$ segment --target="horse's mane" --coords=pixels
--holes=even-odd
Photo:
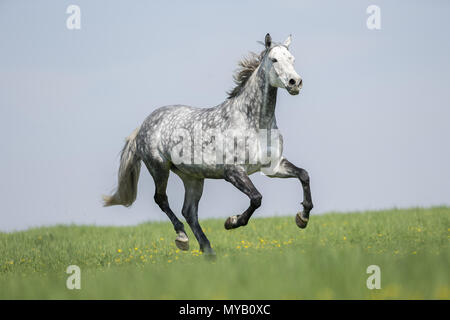
[[[265,54],[266,50],[263,50],[259,55],[253,52],[251,52],[243,58],[238,62],[238,68],[233,76],[233,79],[236,85],[233,89],[227,92],[228,96],[228,100],[239,95],[246,83],[250,77],[260,64]]]

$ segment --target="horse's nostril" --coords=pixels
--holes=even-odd
[[[302,85],[302,79],[300,79],[299,84],[299,86]]]
[[[289,82],[290,85],[295,85],[296,81],[294,79],[290,79]]]

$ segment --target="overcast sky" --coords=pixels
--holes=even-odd
[[[300,96],[291,96],[284,90],[279,91],[276,114],[279,127],[284,136],[284,154],[292,162],[309,171],[315,207],[312,214],[398,207],[450,205],[450,88],[449,1],[230,1],[214,4],[210,1],[4,1],[0,1],[0,177],[0,231],[11,231],[35,226],[65,223],[129,225],[151,220],[168,220],[153,201],[154,187],[152,179],[143,165],[137,200],[131,208],[101,206],[101,194],[110,192],[115,186],[120,151],[125,138],[157,107],[170,104],[184,104],[203,107],[215,106],[226,98],[226,91],[233,87],[232,74],[239,59],[249,51],[260,51],[263,47],[256,43],[269,31],[275,41],[283,41],[290,33],[294,37],[290,50],[296,58],[296,70],[302,76],[304,85]],[[263,196],[263,205],[253,216],[294,215],[300,207],[302,196],[300,183],[293,179],[271,179],[256,173],[251,178]],[[248,207],[248,198],[224,180],[207,180],[199,211],[200,218],[227,216],[240,213]],[[168,195],[173,210],[180,216],[184,189],[181,182],[174,174],[169,181]],[[81,7],[81,30],[68,30],[66,9],[71,3]],[[381,30],[368,30],[366,8],[373,3],[381,8]]]

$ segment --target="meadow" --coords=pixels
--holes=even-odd
[[[382,211],[313,215],[307,228],[302,230],[295,225],[294,216],[252,219],[246,227],[228,231],[223,228],[223,219],[209,219],[200,221],[217,254],[216,260],[206,259],[200,251],[192,233],[188,232],[191,247],[189,251],[179,251],[174,244],[175,233],[169,223],[146,223],[131,227],[69,226],[45,227],[10,233],[0,233],[0,299],[450,299],[449,261],[450,207],[429,208],[396,209]],[[66,289],[66,269],[71,264],[81,268],[81,290]],[[371,265],[378,265],[381,271],[381,289],[369,290],[366,285],[367,277],[366,268]]]

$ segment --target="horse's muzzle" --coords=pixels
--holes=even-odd
[[[297,87],[288,87],[286,88],[289,93],[289,94],[294,95],[298,95],[300,90],[300,86],[295,86]]]

